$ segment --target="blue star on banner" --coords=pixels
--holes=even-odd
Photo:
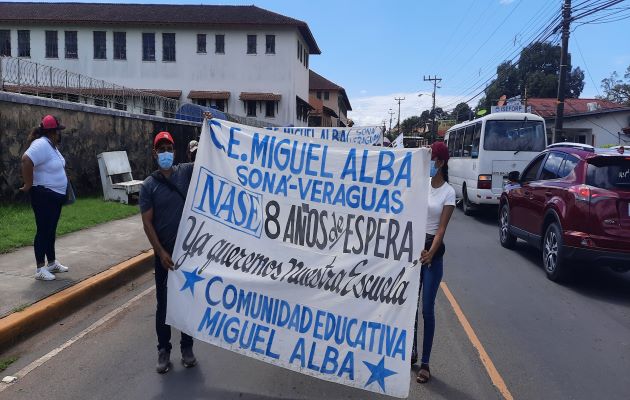
[[[194,298],[194,292],[195,284],[200,281],[204,280],[205,279],[197,274],[198,268],[197,268],[192,272],[182,271],[185,277],[186,281],[180,291],[183,291],[187,289],[190,289],[190,291]]]
[[[376,381],[385,393],[385,378],[398,373],[394,371],[385,368],[384,355],[377,365],[364,361],[363,362],[370,371],[371,374],[365,386],[366,387],[372,383]]]

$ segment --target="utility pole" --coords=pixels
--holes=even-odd
[[[443,79],[439,78],[435,74],[433,78],[430,75],[427,77],[422,76],[424,81],[432,81],[434,86],[433,91],[432,98],[433,96],[432,109],[431,114],[432,114],[431,137],[431,143],[434,141],[437,133],[435,109],[436,101],[436,95],[437,83]]]
[[[388,113],[390,116],[390,118],[389,131],[391,135],[392,125],[392,118],[395,113],[392,109],[389,109]]]
[[[400,134],[401,128],[401,123],[400,119],[401,113],[401,101],[403,101],[405,100],[404,96],[403,98],[395,98],[395,102],[396,100],[398,103],[398,134]]]
[[[562,40],[558,88],[557,103],[556,116],[553,133],[552,134],[552,143],[555,143],[557,133],[562,133],[563,127],[563,119],[565,95],[565,91],[568,59],[568,44],[570,31],[571,11],[571,0],[564,0],[563,10],[562,31]]]

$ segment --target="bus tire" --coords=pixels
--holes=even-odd
[[[468,198],[466,186],[464,184],[462,191],[462,209],[465,215],[470,216],[472,215],[474,210],[473,207]]]

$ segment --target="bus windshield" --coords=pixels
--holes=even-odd
[[[492,151],[526,151],[539,152],[545,150],[545,135],[543,121],[509,120],[487,120],[484,139],[484,149]]]

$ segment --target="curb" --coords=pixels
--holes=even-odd
[[[8,346],[15,344],[33,333],[43,329],[70,314],[74,311],[112,291],[123,284],[152,269],[153,251],[150,250],[125,261],[37,302],[20,312],[16,312],[0,319],[0,353],[4,352]]]

